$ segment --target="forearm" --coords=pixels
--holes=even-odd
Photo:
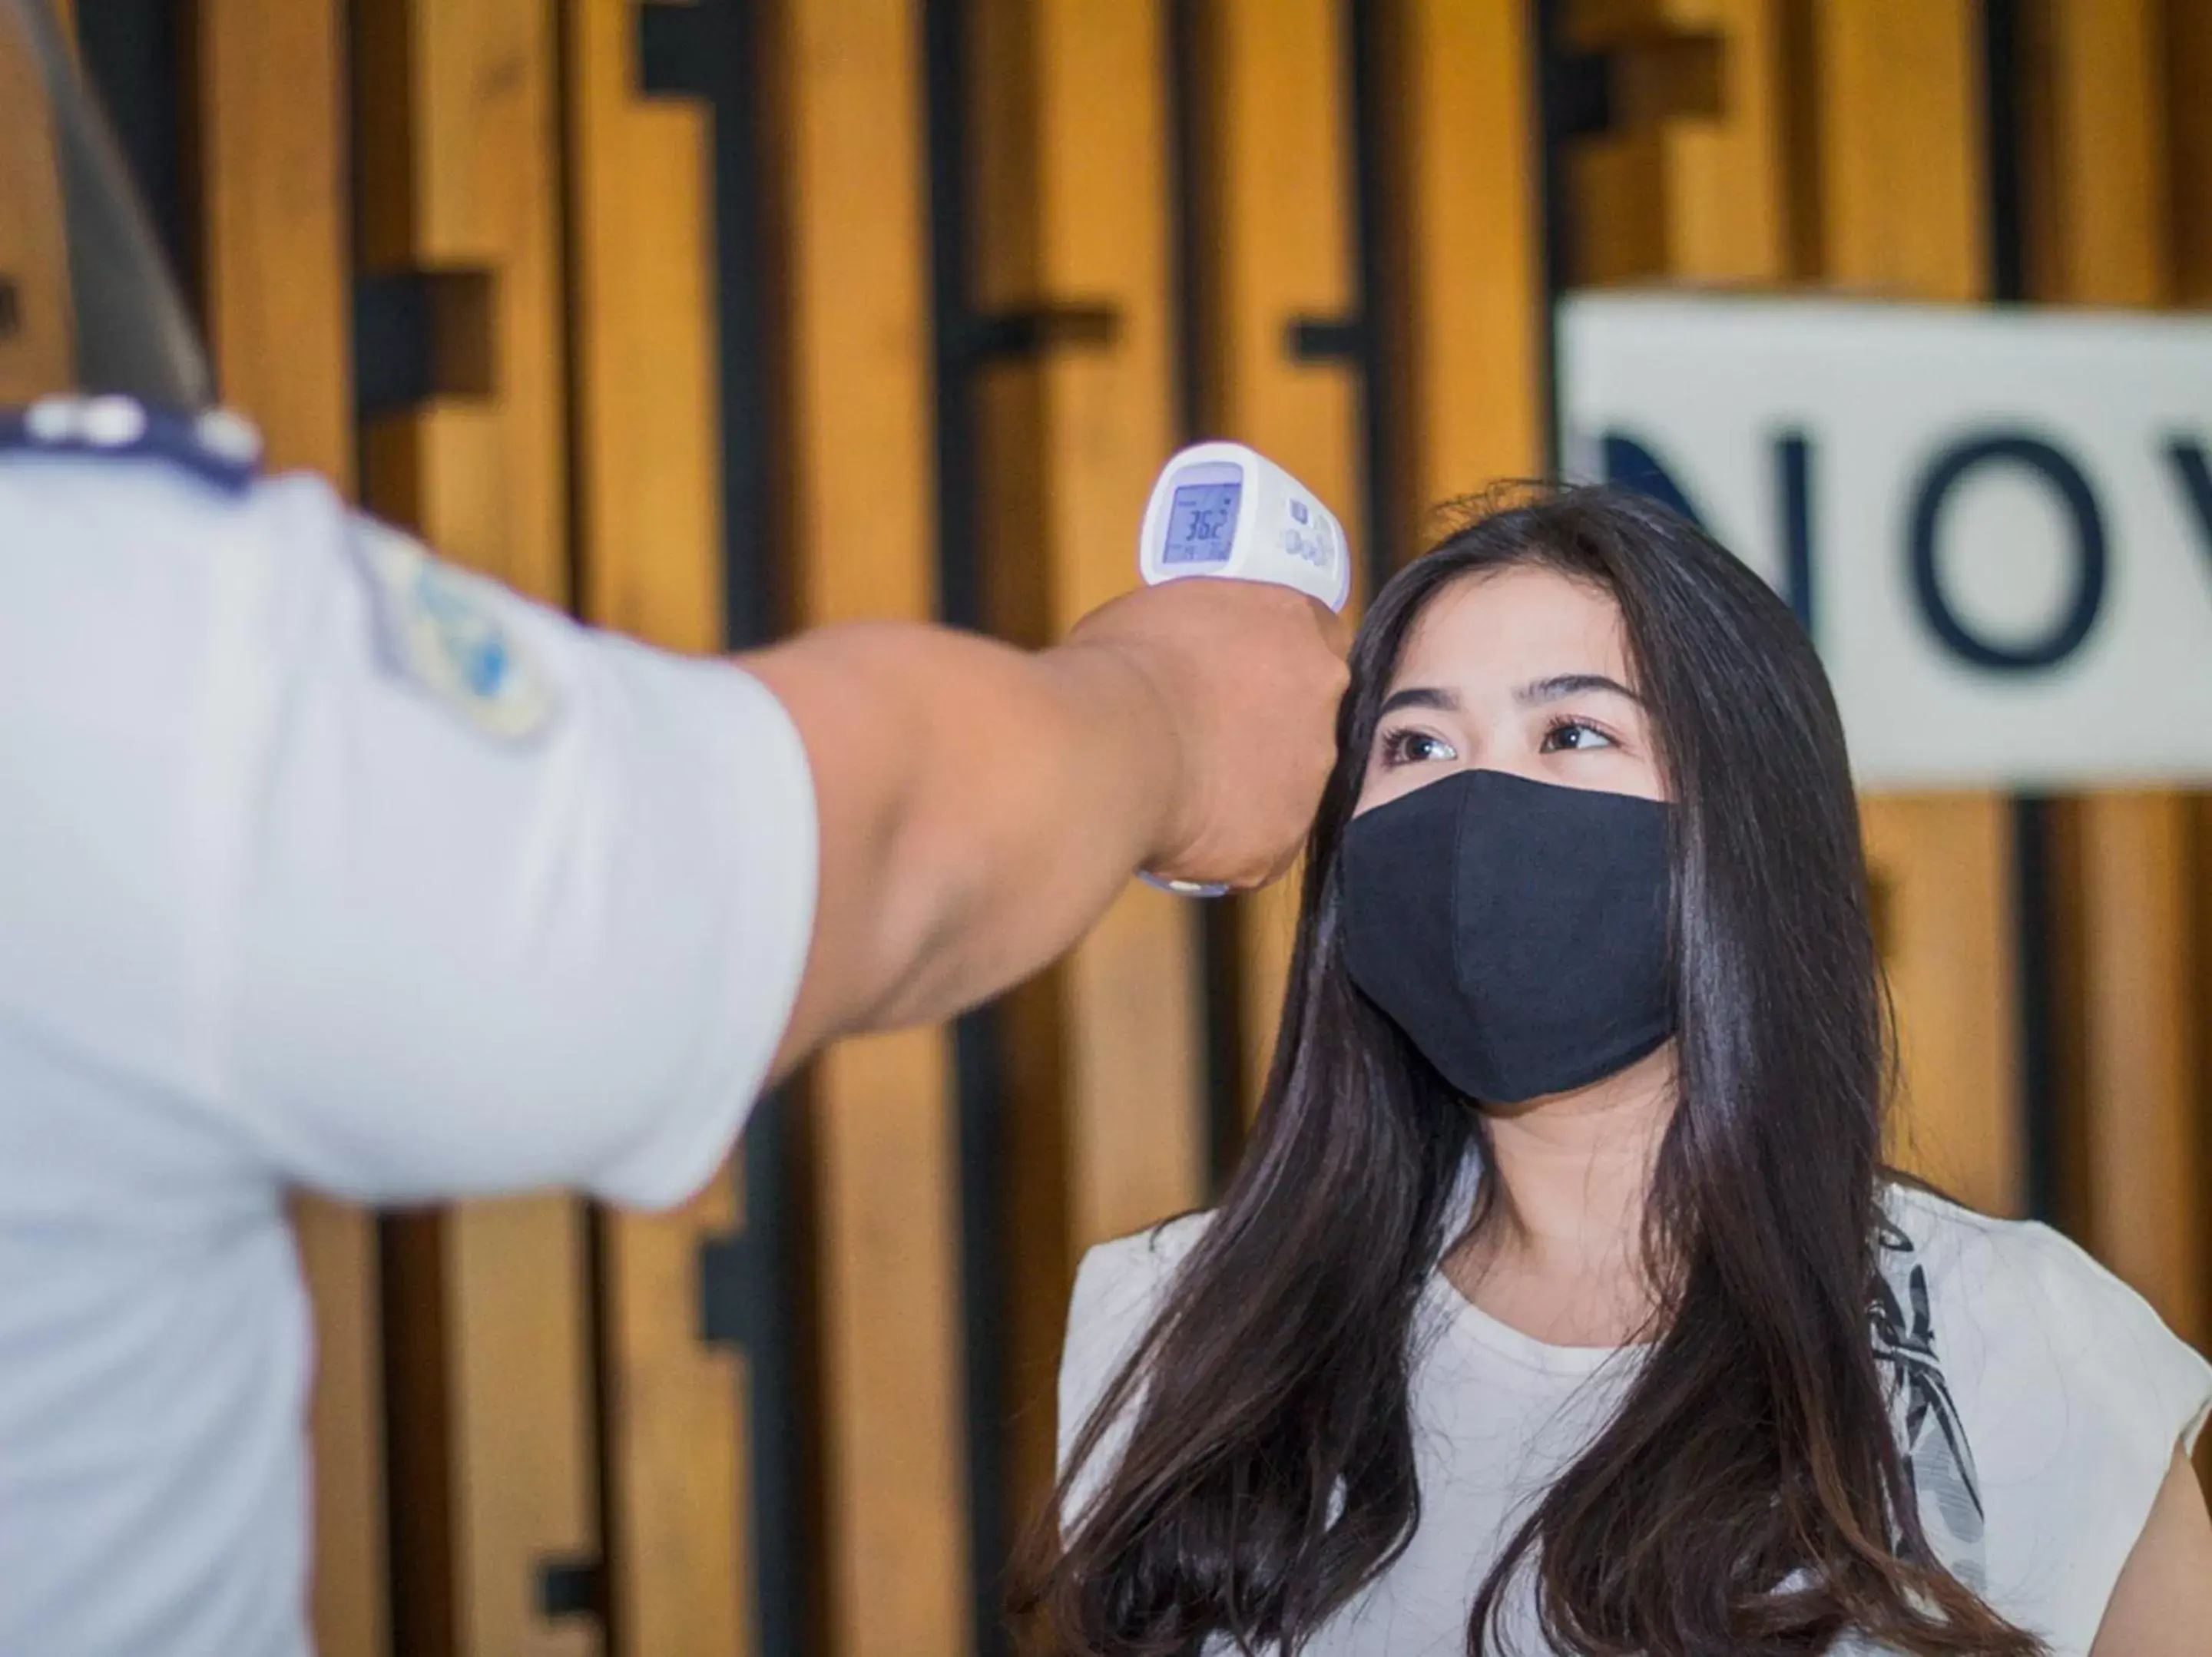
[[[1030,974],[1075,941],[1166,836],[1181,781],[1173,720],[1158,689],[1127,652],[1078,644],[1037,654],[938,628],[876,625],[826,630],[744,661],[786,703],[805,743],[815,780],[822,859],[812,958],[777,1065],[782,1070],[835,1035],[945,1017]]]

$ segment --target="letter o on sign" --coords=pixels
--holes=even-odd
[[[2106,541],[2100,512],[2088,480],[2069,458],[2045,440],[2008,431],[1963,440],[1940,453],[1921,479],[1912,506],[1909,549],[1914,592],[1923,619],[1948,649],[1972,665],[2002,671],[2026,671],[2050,668],[2072,654],[2091,633],[2101,608],[2107,577]],[[1960,618],[1942,587],[1938,534],[1945,506],[1954,486],[1971,473],[1988,464],[2021,467],[2045,482],[2062,501],[2074,525],[2074,585],[2069,602],[2048,634],[2023,644],[1996,643],[1977,634]]]

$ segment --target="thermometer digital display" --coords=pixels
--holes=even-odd
[[[1194,575],[1254,580],[1291,586],[1340,611],[1350,596],[1351,568],[1347,543],[1339,521],[1310,490],[1279,466],[1244,445],[1216,441],[1188,447],[1170,459],[1154,486],[1140,538],[1140,569],[1148,585]]]
[[[1198,575],[1289,586],[1341,612],[1351,593],[1351,559],[1341,525],[1314,494],[1278,465],[1240,443],[1214,441],[1188,447],[1170,458],[1154,484],[1139,542],[1139,570],[1148,586]],[[1146,882],[1182,895],[1216,896],[1226,894],[1227,887],[1146,876]]]
[[[1162,561],[1168,565],[1224,564],[1231,556],[1237,517],[1243,491],[1240,481],[1222,483],[1188,482],[1177,484],[1173,494]]]

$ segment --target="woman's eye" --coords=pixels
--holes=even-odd
[[[1613,738],[1595,725],[1579,719],[1563,719],[1554,724],[1547,731],[1540,747],[1542,752],[1575,751],[1618,746]]]
[[[1431,734],[1413,730],[1401,730],[1389,734],[1382,740],[1382,751],[1384,764],[1390,767],[1455,758],[1455,755],[1448,744]]]

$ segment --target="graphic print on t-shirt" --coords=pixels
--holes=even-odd
[[[1907,1234],[1887,1219],[1881,1228],[1872,1332],[1875,1359],[1889,1371],[1892,1413],[1923,1529],[1939,1560],[1962,1584],[1978,1593],[1985,1589],[1984,1513],[1971,1448],[1937,1354],[1926,1272]]]

